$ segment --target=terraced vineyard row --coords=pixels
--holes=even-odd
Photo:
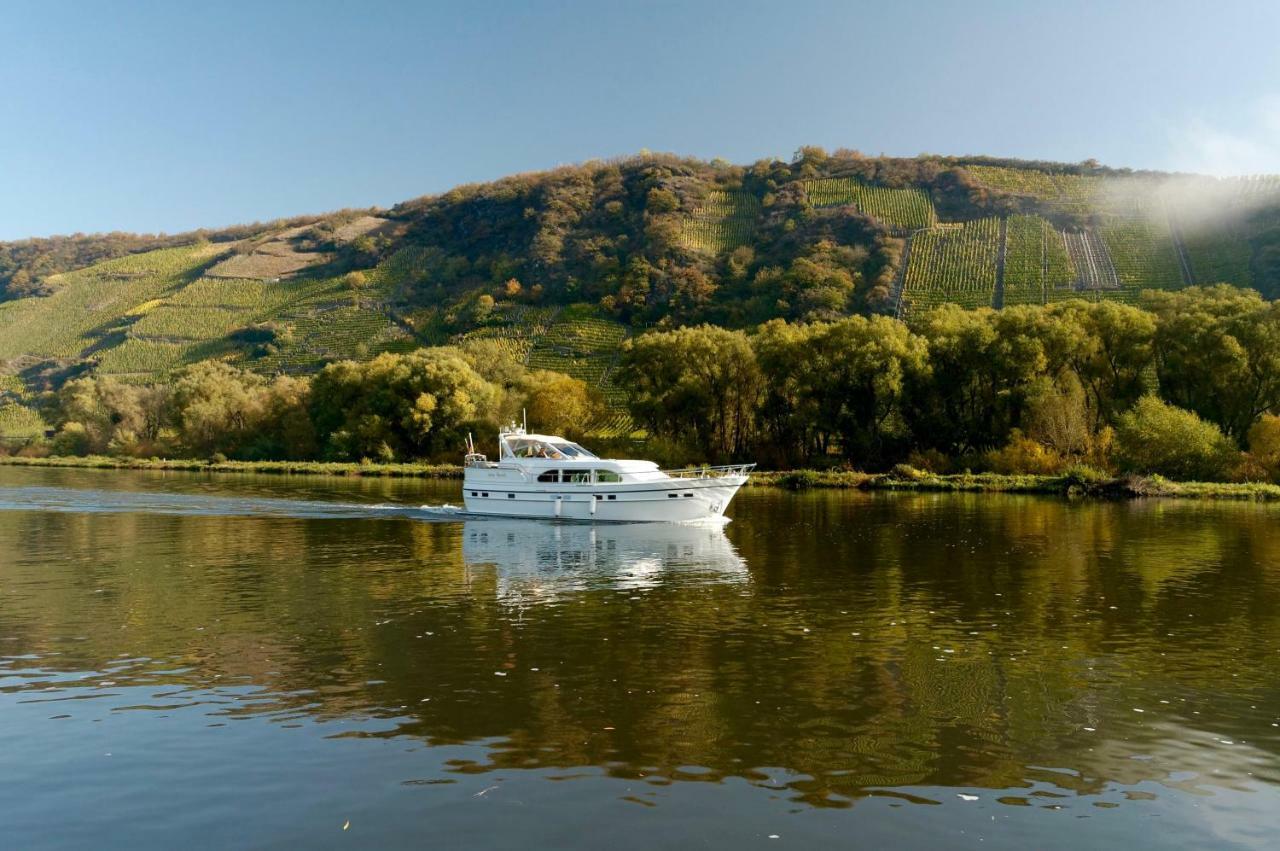
[[[1234,225],[1217,228],[1200,227],[1181,231],[1181,242],[1191,268],[1193,278],[1196,284],[1229,283],[1244,287],[1252,286],[1253,278],[1250,266],[1251,253],[1250,246]]]
[[[1239,198],[1252,200],[1271,200],[1280,198],[1280,175],[1253,175],[1236,178],[1227,178]]]
[[[1098,227],[1098,234],[1105,244],[1116,272],[1120,287],[1126,289],[1178,289],[1184,284],[1171,231],[1166,221],[1159,222],[1146,218],[1107,218]]]
[[[897,189],[866,184],[852,178],[829,178],[803,181],[807,197],[814,207],[853,205],[861,212],[900,230],[914,230],[931,226],[937,223],[936,211],[929,197],[924,191],[914,188]]]
[[[17,375],[5,373],[0,373],[0,396],[21,396],[25,394],[25,386],[21,378]]]
[[[0,439],[7,438],[15,438],[22,439],[41,436],[48,427],[38,413],[33,409],[14,402],[2,402],[0,406]]]
[[[1006,306],[1018,304],[1044,304],[1049,291],[1068,289],[1077,276],[1065,246],[1062,235],[1046,220],[1038,216],[1012,216],[1007,219],[1004,276],[1004,302]]]
[[[1036,170],[973,165],[968,165],[964,169],[983,186],[1013,194],[1039,199],[1058,211],[1085,214],[1095,209],[1101,194],[1101,178],[1066,174],[1052,174]]]
[[[306,371],[323,362],[346,359],[364,359],[386,351],[406,351],[417,346],[416,341],[388,317],[380,308],[331,305],[325,308],[291,314],[286,320],[293,330],[293,341],[280,348],[279,352],[252,362],[253,367],[261,371]]]
[[[380,291],[386,296],[390,296],[400,289],[423,279],[428,275],[430,255],[427,250],[419,247],[409,247],[401,249],[390,256],[368,274],[370,288]]]
[[[130,329],[130,336],[145,338],[176,338],[192,340],[207,340],[219,338],[238,328],[275,317],[281,309],[294,302],[328,293],[334,297],[341,292],[341,283],[335,279],[318,280],[300,279],[272,282],[249,279],[201,278],[149,309]]]
[[[206,245],[162,250],[120,258],[56,277],[57,290],[48,297],[15,300],[0,304],[0,326],[6,330],[0,337],[0,360],[29,355],[56,357],[74,357],[122,329],[129,311],[167,296],[197,276],[201,268],[214,258],[220,249]]]
[[[586,427],[589,433],[604,437],[627,436],[636,430],[628,411],[626,395],[611,382],[611,375],[627,332],[623,326],[613,321],[583,315],[572,307],[563,312],[554,309],[525,308],[506,306],[497,316],[498,324],[470,332],[459,339],[486,339],[499,340],[512,357],[532,369],[544,369],[563,373],[583,381],[601,392],[608,406],[603,415]]]
[[[1047,290],[1046,295],[1050,301],[1079,297],[1077,291],[1114,291],[1120,289],[1121,283],[1105,244],[1094,231],[1063,231],[1063,238],[1077,275],[1072,287],[1059,290]]]
[[[964,169],[983,186],[1016,195],[1037,199],[1054,211],[1081,216],[1096,213],[1127,216],[1158,215],[1162,209],[1164,184],[1152,178],[1119,176],[1109,177],[1042,172],[1037,170],[971,165]]]
[[[557,308],[537,308],[520,305],[501,305],[492,321],[498,322],[464,334],[459,340],[496,340],[506,355],[516,362],[526,363],[536,341],[547,333],[559,312]]]
[[[612,383],[611,376],[625,332],[622,326],[602,320],[576,319],[557,323],[546,336],[539,340],[526,361],[530,368],[551,370],[564,373],[583,381],[601,392],[606,402],[606,411],[586,428],[589,433],[604,437],[627,436],[636,430],[627,408],[626,394]]]
[[[196,345],[190,342],[165,341],[130,337],[119,344],[103,351],[100,356],[98,370],[101,374],[123,375],[162,374],[200,358],[195,355]]]
[[[991,306],[995,289],[1000,228],[998,218],[988,218],[961,224],[942,224],[915,234],[904,282],[901,310],[907,313],[946,303],[953,303],[969,308]]]
[[[681,219],[680,228],[680,245],[687,250],[716,254],[729,250],[750,240],[760,213],[760,202],[753,194],[739,190],[711,190],[694,213]]]

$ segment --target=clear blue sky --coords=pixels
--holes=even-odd
[[[680,3],[237,3],[66,3],[0,0],[0,239],[98,230],[176,231],[355,206],[381,205],[511,173],[647,149],[748,162],[767,156],[788,157],[801,144],[856,148],[871,154],[974,153],[1227,173],[1280,170],[1280,3],[1079,3],[1075,2],[943,3],[766,2]]]

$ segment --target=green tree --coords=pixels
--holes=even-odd
[[[63,446],[75,447],[71,454],[105,453],[132,454],[155,449],[165,423],[168,389],[162,386],[151,387],[125,384],[110,376],[95,376],[70,380],[60,389],[54,401],[51,419],[57,427],[75,436],[63,440]]]
[[[1240,444],[1261,413],[1280,409],[1280,306],[1264,302],[1258,294],[1223,285],[1207,289],[1193,288],[1174,293],[1148,293],[1147,303],[1157,315],[1158,327],[1155,339],[1156,359],[1161,396],[1219,425],[1231,437]]]
[[[540,370],[529,373],[522,379],[523,402],[529,421],[537,430],[577,437],[583,435],[589,424],[598,417],[603,407],[601,396],[582,381],[557,372]]]
[[[174,382],[169,407],[169,416],[177,431],[180,447],[197,456],[208,457],[216,453],[235,457],[247,446],[263,413],[263,399],[261,391],[267,382],[261,376],[240,370],[221,361],[204,361],[181,370]]]
[[[1250,430],[1248,436],[1248,446],[1250,459],[1263,473],[1267,478],[1273,481],[1280,479],[1280,416],[1265,413]]]
[[[1001,443],[1004,435],[995,435],[1001,428],[1001,383],[992,366],[990,353],[995,343],[996,333],[990,311],[967,311],[954,306],[946,306],[912,318],[910,328],[928,341],[932,380],[917,389],[910,399],[909,418],[919,439],[949,455],[954,455]]]
[[[1117,459],[1121,468],[1129,472],[1158,474],[1181,480],[1219,480],[1228,477],[1238,455],[1231,442],[1216,425],[1203,420],[1193,412],[1177,408],[1151,394],[1141,398],[1133,408],[1120,416],[1116,430]]]
[[[630,392],[631,413],[653,433],[677,441],[690,440],[707,458],[743,456],[754,436],[755,418],[761,394],[761,377],[750,342],[744,333],[706,325],[643,335],[625,342],[615,380]]]
[[[384,354],[364,363],[347,361],[329,365],[313,380],[310,403],[312,418],[327,455],[337,458],[355,459],[370,458],[383,460],[426,457],[460,446],[467,423],[493,416],[497,393],[495,387],[478,375],[458,350],[444,347],[420,350],[407,354]]]
[[[1069,316],[1057,315],[1036,306],[1015,306],[998,312],[987,309],[968,311],[951,304],[928,312],[910,321],[913,330],[927,339],[933,379],[912,401],[911,419],[915,433],[951,455],[1006,445],[1013,429],[1023,427],[1029,396],[1041,378],[1055,383],[1063,376],[1086,343],[1087,332]]]
[[[881,464],[892,449],[904,447],[908,432],[902,406],[910,389],[927,379],[929,371],[928,344],[899,321],[886,316],[852,316],[847,319],[790,329],[780,324],[770,324],[756,343],[762,363],[767,363],[769,388],[764,401],[765,419],[783,439],[803,438],[808,428],[819,452],[825,452],[834,437],[847,460],[865,465]]]
[[[1085,392],[1094,431],[1106,424],[1113,424],[1120,413],[1132,407],[1141,396],[1150,391],[1148,373],[1153,362],[1156,319],[1153,315],[1136,307],[1109,302],[1090,303],[1082,301],[1069,301],[1049,309],[1050,315],[1075,323],[1084,331],[1079,345],[1072,348],[1071,365]]]

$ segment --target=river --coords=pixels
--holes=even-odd
[[[1280,830],[1280,506],[1169,501],[1093,502],[1021,496],[743,490],[724,528],[460,520],[420,506],[459,502],[458,482],[0,468],[0,834],[11,848],[160,847],[704,848],[850,846],[1017,848],[1266,846]]]

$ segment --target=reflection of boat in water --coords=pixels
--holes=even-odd
[[[500,598],[534,601],[552,599],[563,594],[596,588],[637,589],[653,587],[675,580],[697,582],[744,582],[748,579],[747,567],[719,525],[646,523],[590,525],[519,519],[467,520],[463,525],[463,560],[468,571],[493,567]]]

